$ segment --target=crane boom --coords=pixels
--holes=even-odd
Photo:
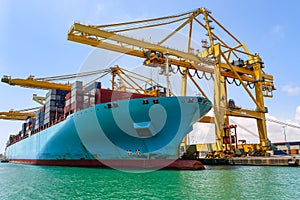
[[[25,87],[30,87],[44,89],[57,89],[69,91],[71,90],[71,85],[65,84],[59,84],[48,81],[58,80],[77,77],[85,76],[89,76],[97,74],[102,73],[99,78],[111,74],[113,79],[112,84],[112,89],[119,90],[141,93],[146,94],[150,96],[164,95],[159,93],[159,88],[155,88],[160,84],[151,79],[142,75],[123,69],[118,66],[115,66],[108,69],[106,69],[91,71],[74,74],[55,76],[43,78],[35,78],[32,76],[26,79],[13,79],[8,76],[4,76],[1,81],[13,85],[19,85]],[[0,119],[13,120],[25,120],[29,117],[34,117],[36,112],[33,112],[41,107],[35,107],[16,111],[11,109],[9,112],[0,112]],[[45,97],[37,96],[37,94],[33,94],[33,100],[43,105],[44,105],[46,99]],[[117,75],[123,82],[120,87],[115,81]],[[139,85],[140,81],[146,84],[144,88]]]
[[[84,72],[74,74],[62,75],[48,77],[40,78],[34,78],[34,76],[30,75],[27,79],[15,78],[11,78],[11,76],[3,76],[1,80],[3,82],[13,86],[17,85],[19,86],[33,88],[44,89],[48,90],[49,89],[55,89],[69,91],[71,90],[71,84],[67,83],[68,84],[56,83],[52,81],[71,79],[72,79],[80,77],[90,76],[98,74],[107,73],[111,71],[108,69],[102,69],[100,70],[99,70]],[[42,100],[41,98],[38,100]],[[36,99],[38,98],[37,96]]]
[[[143,41],[103,30],[100,29],[95,26],[91,26],[85,25],[78,23],[74,23],[70,30],[68,34],[68,40],[69,40],[89,45],[96,47],[118,52],[123,53],[137,57],[148,59],[146,52],[151,50],[160,52],[162,53],[168,51],[171,57],[168,58],[170,64],[187,68],[206,72],[210,73],[214,73],[214,69],[208,66],[215,65],[214,61],[210,59],[206,59],[192,54],[148,42]],[[231,66],[237,73],[242,74],[240,78],[244,81],[248,81],[252,82],[256,80],[253,78],[254,74],[253,70],[236,66]],[[225,63],[221,63],[221,67],[225,70],[221,72],[221,75],[232,78],[237,78],[235,74],[232,72],[230,67]],[[150,64],[154,61],[161,63],[165,63],[165,57],[154,57],[147,60],[144,64]],[[262,77],[268,85],[272,85],[273,77],[274,76],[263,73]],[[202,55],[207,55],[207,52],[203,52]]]
[[[18,111],[10,111],[6,112],[0,112],[0,119],[11,120],[21,120],[23,121],[27,119],[27,117],[35,117],[35,113],[22,112]]]
[[[33,76],[28,77],[30,78],[24,79],[16,78],[12,78],[9,76],[2,76],[4,77],[0,80],[3,82],[13,86],[17,85],[19,86],[32,88],[47,89],[56,89],[70,91],[71,89],[71,85],[69,84],[65,84],[55,83],[47,81],[41,80],[35,80]]]

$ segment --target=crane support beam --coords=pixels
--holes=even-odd
[[[237,117],[248,118],[263,119],[264,115],[263,115],[264,113],[257,111],[246,109],[227,109],[226,111],[226,115],[229,116]],[[209,116],[205,116],[198,122],[207,123],[214,123],[214,117]]]
[[[29,113],[14,111],[11,111],[7,112],[0,112],[0,119],[9,120],[23,120],[23,121],[27,119],[27,117],[35,117],[35,113]]]
[[[227,77],[230,78],[238,78],[235,73],[230,69],[234,69],[237,72],[243,81],[250,82],[255,82],[255,80],[253,77],[253,71],[248,69],[234,66],[230,66],[233,68],[230,68],[227,64],[223,63],[220,63],[220,66],[222,69],[221,73],[220,71],[221,76]],[[170,58],[169,59],[169,63],[176,66],[181,66],[189,69],[201,71],[208,73],[214,74],[214,69],[211,67],[196,64],[188,62],[184,60],[178,60]],[[154,65],[157,63],[164,64],[165,60],[165,58],[161,58],[155,57],[150,59],[145,62],[146,65]],[[271,86],[273,86],[273,75],[263,74],[261,78],[265,81],[261,81],[266,85]]]
[[[70,35],[75,35],[88,38],[91,40],[98,40],[99,42],[104,39],[113,42],[118,43],[121,45],[130,45],[135,47],[141,50],[142,49],[146,49],[151,50],[158,51],[162,53],[168,51],[169,54],[178,57],[184,58],[192,62],[206,62],[210,64],[213,64],[213,62],[209,60],[202,58],[198,57],[195,55],[181,51],[173,49],[143,41],[110,32],[103,30],[97,28],[93,26],[87,26],[82,24],[76,23],[72,26],[72,27],[68,34],[68,39],[70,40],[74,39],[74,37],[70,37]]]
[[[74,35],[70,35],[69,33],[68,38],[68,40],[73,41],[75,41],[79,43],[86,44],[91,46],[100,48],[117,52],[127,54],[133,56],[139,57],[141,58],[145,58],[144,52],[140,50],[138,50],[120,45],[113,44],[105,42],[98,40],[96,40],[82,36]]]
[[[23,117],[21,116],[0,116],[0,119],[7,120],[11,120],[24,121],[28,118],[24,116]]]
[[[263,119],[264,115],[264,113],[262,112],[257,111],[253,110],[245,109],[227,109],[226,111],[226,115],[230,116],[239,117],[248,118]]]
[[[0,115],[13,116],[24,116],[29,117],[33,117],[36,115],[33,113],[25,113],[14,111],[10,111],[8,112],[0,112]]]
[[[34,77],[30,77],[27,79],[23,79],[15,78],[13,79],[9,76],[2,76],[4,77],[0,80],[3,82],[13,86],[18,85],[18,86],[34,88],[45,89],[56,89],[70,91],[71,89],[71,85],[67,84],[62,84],[45,81],[38,81],[33,78]]]
[[[205,116],[200,120],[199,121],[199,122],[204,123],[214,123],[214,117],[206,116]]]
[[[68,34],[68,40],[89,45],[96,47],[118,52],[141,58],[147,58],[145,54],[145,50],[152,50],[157,51],[162,53],[166,51],[174,57],[169,57],[169,63],[173,65],[184,67],[188,69],[195,69],[209,73],[214,73],[214,69],[207,66],[214,65],[214,62],[211,60],[205,59],[192,54],[172,49],[162,46],[124,36],[103,30],[97,29],[96,27],[83,25],[76,22],[72,27]],[[221,75],[227,77],[234,78],[238,78],[234,72],[232,72],[232,69],[237,72],[244,81],[253,82],[255,81],[254,77],[254,72],[246,67],[230,66],[226,63],[220,63],[220,67],[222,68]],[[166,62],[165,58],[153,57],[151,63],[151,59],[147,60],[145,64],[153,64],[154,60],[162,64]],[[272,75],[262,74],[262,79],[270,85],[272,85],[273,77]]]
[[[33,98],[32,99],[36,102],[42,105],[46,104],[45,103],[46,97],[38,96],[36,95],[38,94],[33,94]]]

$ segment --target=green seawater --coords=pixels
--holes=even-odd
[[[0,163],[0,199],[18,200],[19,199],[128,199],[235,199],[300,199],[300,167],[267,167],[245,166],[227,166],[207,167],[207,169],[202,171],[185,171],[163,170],[144,173],[137,171],[132,173],[109,169],[82,168],[70,167],[56,167],[36,166],[7,163]]]

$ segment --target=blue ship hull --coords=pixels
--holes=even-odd
[[[144,98],[119,101],[101,104],[82,110],[68,116],[65,120],[7,147],[5,153],[6,159],[15,162],[32,164],[53,165],[86,166],[113,166],[133,167],[140,164],[155,166],[178,159],[179,146],[183,138],[191,129],[193,124],[199,120],[210,110],[212,105],[210,101],[202,97],[160,97],[156,98]]]

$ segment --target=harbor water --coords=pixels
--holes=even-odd
[[[300,167],[280,167],[246,166],[219,166],[209,167],[205,170],[195,171],[186,171],[166,170],[154,171],[145,173],[140,171],[127,172],[109,169],[66,167],[59,167],[37,166],[8,163],[0,163],[0,199],[98,199],[298,199],[300,196]]]

